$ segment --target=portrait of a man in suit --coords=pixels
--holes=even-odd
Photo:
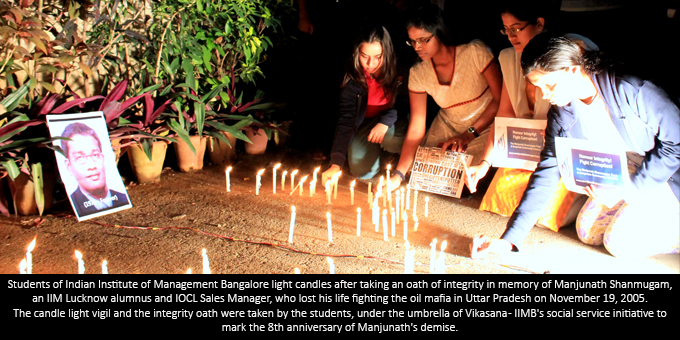
[[[86,124],[76,122],[70,124],[64,129],[62,136],[71,140],[61,140],[62,148],[66,157],[65,164],[77,181],[79,187],[70,195],[74,208],[80,217],[104,210],[122,206],[129,203],[127,195],[110,189],[107,184],[104,157],[100,140],[95,131]]]

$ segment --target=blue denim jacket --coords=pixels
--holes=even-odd
[[[629,148],[645,156],[642,165],[630,176],[634,189],[623,198],[628,202],[634,202],[637,192],[642,191],[646,187],[669,183],[676,197],[680,199],[680,109],[676,98],[672,99],[666,92],[649,81],[627,75],[618,75],[612,70],[590,76],[605,104],[618,131]],[[541,155],[541,160],[530,179],[526,190],[518,207],[510,218],[502,238],[512,243],[516,249],[521,248],[524,240],[544,211],[559,181],[560,176],[555,155],[555,136],[562,137],[586,139],[582,131],[578,113],[574,106],[571,104],[563,107],[552,106],[548,114],[548,124],[546,130],[546,143]]]

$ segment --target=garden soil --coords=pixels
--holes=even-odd
[[[202,249],[206,249],[212,273],[227,274],[290,274],[298,267],[302,273],[329,273],[328,257],[333,258],[337,274],[395,274],[404,272],[404,253],[403,224],[397,226],[395,235],[384,241],[382,231],[374,231],[367,199],[367,184],[358,182],[355,193],[355,205],[350,205],[350,176],[341,176],[337,197],[329,206],[321,184],[314,197],[309,197],[309,178],[301,196],[297,190],[291,196],[290,175],[281,191],[281,171],[299,169],[296,181],[325,163],[294,154],[267,154],[258,156],[238,155],[231,174],[231,192],[226,192],[224,166],[207,165],[203,170],[183,173],[168,167],[163,171],[160,183],[139,185],[122,169],[133,208],[83,222],[77,222],[65,197],[43,216],[0,217],[0,273],[18,273],[20,263],[30,242],[37,236],[37,243],[33,253],[33,273],[77,273],[76,249],[82,252],[87,274],[101,274],[101,262],[106,259],[111,274],[183,274],[190,268],[195,274],[202,271]],[[473,236],[482,233],[497,237],[502,233],[509,218],[477,210],[483,194],[467,195],[460,199],[425,193],[418,195],[418,229],[414,230],[413,222],[409,216],[408,240],[416,249],[416,274],[430,273],[431,240],[445,241],[446,274],[505,273],[509,274],[550,273],[680,273],[680,257],[676,255],[659,255],[648,259],[630,260],[613,258],[604,247],[585,246],[578,239],[573,226],[561,229],[559,233],[535,228],[527,238],[525,250],[502,257],[495,256],[482,260],[470,259],[469,245]],[[297,211],[293,244],[288,242],[292,205]],[[272,166],[280,161],[282,166],[277,175],[277,194],[272,193]],[[256,193],[256,172],[265,168],[259,197]],[[362,209],[361,236],[356,235],[357,206]],[[329,242],[326,212],[331,213],[333,242]],[[430,197],[428,218],[424,216],[426,195]]]

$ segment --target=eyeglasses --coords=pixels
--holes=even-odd
[[[518,33],[522,31],[530,25],[532,24],[528,24],[521,28],[504,28],[500,30],[500,33],[504,35],[510,36],[514,36]]]
[[[73,159],[74,163],[81,165],[86,163],[86,162],[88,158],[93,161],[99,161],[103,156],[104,155],[100,152],[94,152],[89,155],[79,154],[74,156]]]
[[[434,34],[427,38],[420,38],[416,40],[410,40],[410,39],[407,41],[406,42],[407,45],[415,48],[416,45],[420,45],[421,46],[429,42],[434,36]]]

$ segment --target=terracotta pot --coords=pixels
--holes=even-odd
[[[35,197],[35,187],[34,183],[28,175],[22,172],[14,181],[14,186],[16,193],[14,198],[15,212],[19,215],[35,215],[39,212]],[[52,195],[54,191],[55,184],[54,165],[43,164],[43,178],[44,212],[51,208],[52,200]]]
[[[178,143],[175,143],[175,151],[179,169],[183,172],[188,172],[192,170],[201,170],[203,167],[203,163],[206,147],[207,138],[203,136],[189,136],[196,152],[195,155],[188,145],[181,138],[177,138]]]
[[[154,183],[159,182],[162,171],[167,149],[167,143],[162,141],[153,142],[152,149],[152,159],[149,160],[140,145],[133,145],[129,147],[128,157],[130,161],[131,167],[137,179],[138,183]]]
[[[215,165],[222,164],[228,164],[232,162],[233,156],[235,153],[235,149],[236,137],[231,134],[227,132],[221,132],[229,141],[230,145],[226,143],[219,139],[211,137],[212,141],[208,147],[208,151],[211,163]]]
[[[268,141],[267,135],[263,129],[257,129],[257,132],[250,128],[247,128],[243,130],[252,143],[245,143],[245,150],[247,154],[264,154],[266,150]]]

